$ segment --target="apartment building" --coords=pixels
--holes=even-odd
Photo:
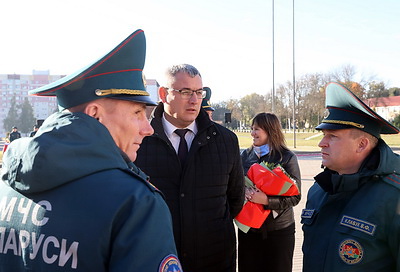
[[[55,81],[65,76],[66,75],[51,75],[49,70],[41,71],[37,70],[33,70],[32,74],[0,74],[0,137],[4,137],[12,128],[3,128],[3,121],[7,116],[10,109],[13,96],[15,96],[16,102],[17,105],[21,105],[26,97],[27,97],[34,111],[34,115],[37,120],[44,120],[58,109],[56,99],[55,97],[28,96],[29,91],[50,83]],[[154,101],[158,101],[158,97],[157,90],[159,85],[155,79],[149,79],[146,81],[147,85],[147,90]]]
[[[387,120],[387,121],[392,122],[395,117],[400,114],[400,96],[391,96],[389,97],[370,98],[365,101],[364,101],[367,105],[375,111],[382,117]]]
[[[28,96],[29,91],[37,88],[57,80],[65,76],[66,75],[50,75],[49,70],[43,71],[33,70],[32,74],[0,74],[0,136],[4,137],[6,133],[12,129],[10,128],[3,128],[3,121],[6,117],[10,109],[12,99],[15,95],[16,103],[17,105],[21,105],[26,97],[27,97],[34,111],[34,115],[36,119],[44,119],[57,110],[57,105],[55,97],[48,97]]]

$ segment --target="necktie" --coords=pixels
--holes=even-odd
[[[185,138],[185,134],[190,130],[188,129],[176,129],[175,132],[180,138],[180,141],[178,149],[178,156],[181,162],[181,165],[184,165],[188,152],[188,148],[187,143]]]

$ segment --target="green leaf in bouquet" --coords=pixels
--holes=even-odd
[[[245,177],[245,186],[251,188],[256,188],[256,187],[252,181],[246,176]]]
[[[259,163],[259,165],[266,169],[266,170],[270,172],[274,175],[276,176],[276,175],[272,170],[276,168],[276,165],[273,163],[267,163],[263,161],[264,162]]]
[[[297,181],[293,178],[291,176],[282,166],[278,164],[277,168],[278,166],[284,174],[294,182],[294,185],[295,183],[297,187]]]
[[[239,229],[243,232],[246,233],[250,230],[251,227],[245,225],[241,223],[235,219],[234,220],[234,221],[238,228]]]

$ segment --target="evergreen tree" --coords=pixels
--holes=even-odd
[[[34,112],[32,107],[27,97],[25,97],[24,102],[21,106],[21,112],[19,117],[18,124],[20,132],[25,133],[29,133],[32,129],[34,124],[36,124],[36,119],[34,116]]]
[[[393,121],[392,120],[392,124],[398,128],[400,127],[400,115],[396,115]]]
[[[3,121],[3,128],[7,131],[11,131],[11,130],[13,126],[17,126],[18,127],[19,118],[18,117],[18,108],[16,104],[16,99],[15,94],[12,98],[11,102],[11,106],[8,113],[6,117]]]

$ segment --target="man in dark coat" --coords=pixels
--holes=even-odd
[[[34,137],[37,132],[39,128],[39,126],[38,125],[34,125],[33,127],[33,131],[31,131],[29,137]]]
[[[203,271],[212,272],[236,271],[236,240],[233,219],[241,210],[244,199],[244,180],[237,137],[233,132],[211,121],[206,112],[201,107],[202,99],[206,96],[203,88],[201,75],[195,67],[187,64],[183,64],[170,67],[166,73],[167,79],[166,84],[159,88],[159,95],[162,102],[155,109],[151,123],[155,134],[144,139],[138,154],[136,164],[151,177],[151,182],[165,194],[167,203],[172,213],[175,240],[184,271],[197,272]],[[186,159],[179,157],[181,148],[180,143],[184,140],[188,151]],[[187,129],[182,140],[175,129]]]
[[[12,142],[17,139],[21,138],[21,135],[19,131],[18,133],[18,128],[14,126],[12,129],[12,131],[9,136],[10,143],[11,142]]]

